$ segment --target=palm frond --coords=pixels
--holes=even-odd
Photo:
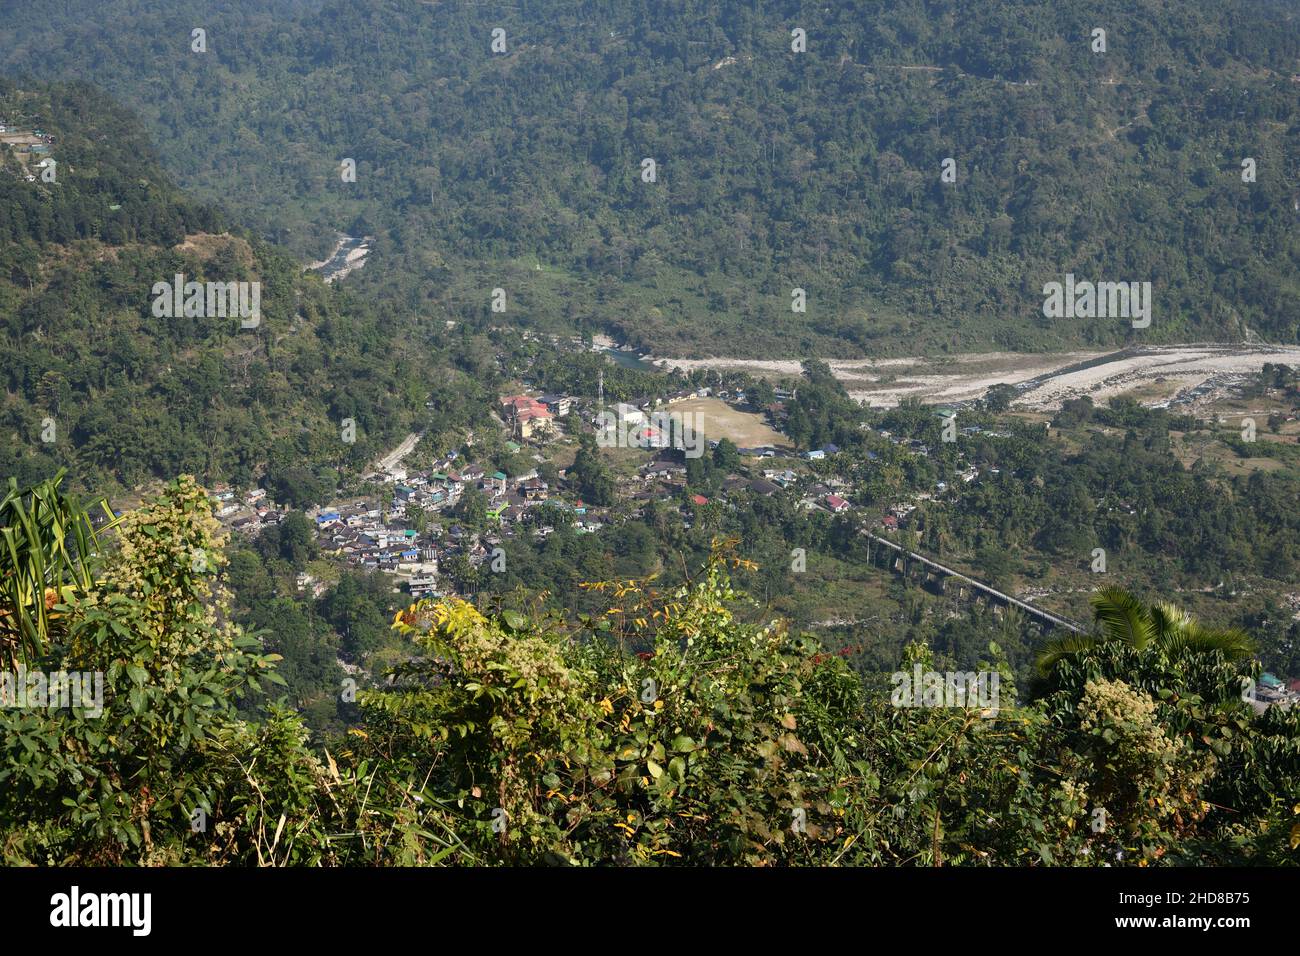
[[[1193,619],[1189,613],[1171,603],[1162,601],[1152,605],[1149,610],[1155,628],[1154,639],[1160,639],[1179,634],[1194,624]]]
[[[1137,649],[1147,646],[1156,634],[1156,624],[1149,609],[1131,593],[1119,587],[1107,587],[1098,590],[1091,598],[1094,614],[1094,620],[1100,628],[1103,639],[1121,641]]]
[[[1255,641],[1245,632],[1235,628],[1219,629],[1206,629],[1190,619],[1188,625],[1180,630],[1169,635],[1161,640],[1161,649],[1171,656],[1184,651],[1195,653],[1221,652],[1228,661],[1242,660],[1255,654]]]
[[[1096,636],[1079,634],[1069,634],[1047,642],[1036,658],[1037,668],[1045,675],[1049,673],[1065,658],[1072,655],[1094,649],[1098,643]]]

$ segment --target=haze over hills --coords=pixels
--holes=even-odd
[[[15,10],[0,46],[0,65],[12,75],[48,72],[91,80],[141,113],[165,163],[198,197],[221,201],[233,217],[306,258],[321,258],[338,230],[379,236],[368,266],[349,281],[363,291],[438,319],[487,318],[490,289],[510,289],[512,323],[603,331],[660,355],[843,356],[1251,338],[1294,343],[1300,326],[1297,231],[1300,24],[1285,4],[1193,2],[964,4],[914,1],[803,6],[798,3],[581,3],[535,0],[504,10],[461,3],[182,3],[69,1]],[[1152,282],[1153,325],[1140,331],[1114,319],[1045,319],[1042,286],[1069,273],[1092,280]],[[808,312],[791,312],[791,289],[807,290]],[[206,53],[191,52],[193,28],[206,29]],[[343,182],[339,163],[356,159],[356,183]],[[806,30],[806,52],[791,51],[793,28]],[[643,159],[656,160],[656,182],[642,182]],[[941,182],[943,159],[953,158],[956,182]],[[1106,30],[1106,52],[1093,52],[1095,28]],[[1243,183],[1244,158],[1255,160],[1256,181]],[[504,52],[492,52],[493,29],[504,30]]]

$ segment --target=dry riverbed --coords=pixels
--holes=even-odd
[[[1114,395],[1141,389],[1146,405],[1189,399],[1197,389],[1210,391],[1256,374],[1266,362],[1300,366],[1300,347],[1228,345],[1178,345],[1116,351],[1079,351],[1039,354],[1013,353],[983,353],[937,358],[910,358],[831,360],[827,363],[852,397],[873,407],[892,407],[910,396],[929,404],[959,403],[981,398],[992,385],[1004,383],[1022,387],[1014,407],[1032,411],[1053,411],[1065,400],[1086,395],[1101,404]],[[665,368],[740,370],[771,379],[799,376],[800,360],[700,359],[646,359]]]

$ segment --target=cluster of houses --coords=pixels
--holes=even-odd
[[[246,533],[255,534],[263,527],[279,524],[286,512],[276,507],[264,489],[258,488],[239,494],[227,486],[219,485],[213,488],[210,493],[214,506],[214,512],[217,517],[234,530]]]
[[[578,533],[598,531],[609,520],[606,511],[563,498],[534,470],[511,476],[462,461],[453,451],[428,469],[412,473],[398,463],[370,479],[378,483],[375,495],[307,512],[315,525],[321,550],[359,568],[392,572],[416,596],[438,593],[439,563],[452,554],[464,555],[473,566],[490,559],[490,546],[518,533],[542,538],[554,532],[539,504],[571,512]],[[709,387],[683,389],[662,396],[614,404],[611,409],[621,425],[638,427],[641,446],[653,454],[633,475],[616,479],[619,498],[636,506],[678,498],[687,486],[686,459],[681,449],[656,438],[657,415],[674,403],[715,395]],[[838,515],[853,510],[849,481],[834,475],[812,474],[791,462],[764,469],[759,477],[736,473],[726,477],[717,496],[721,503],[739,492],[767,497],[786,491],[794,492],[801,508]],[[500,413],[512,436],[506,447],[518,453],[520,441],[540,441],[555,436],[558,422],[574,412],[575,400],[562,394],[512,394],[498,398]],[[239,499],[227,488],[215,492],[217,515],[235,529],[252,533],[283,518],[258,488]],[[471,488],[483,494],[492,529],[481,535],[460,525],[448,514]],[[895,504],[880,520],[884,528],[898,528],[917,507],[911,500]],[[841,451],[831,443],[801,454],[807,463],[821,462]],[[924,456],[930,452],[922,443],[879,432],[881,438]],[[711,504],[703,494],[682,502],[683,522],[690,526],[693,508]],[[740,449],[740,453],[759,458],[791,454],[774,448]],[[777,417],[794,393],[777,392]],[[962,481],[972,481],[979,473],[972,467],[961,474]],[[299,589],[321,587],[305,575]],[[744,396],[715,393],[731,402],[744,402]],[[937,494],[946,491],[946,483],[938,482]],[[880,457],[868,450],[869,461]]]
[[[809,480],[790,468],[762,470],[762,478],[748,479],[737,476],[730,477],[722,484],[725,491],[744,490],[751,493],[769,497],[781,490],[793,488],[799,493],[799,507],[805,510],[823,510],[836,515],[851,510],[853,506],[843,495],[847,492],[848,482],[837,477]]]
[[[52,160],[51,153],[56,138],[41,129],[24,129],[9,123],[0,123],[0,142],[12,146],[23,165],[25,180],[33,183],[38,176],[31,171],[30,161],[35,161],[35,170],[43,169]]]
[[[374,570],[382,569],[402,573],[410,579],[413,592],[416,578],[431,592],[436,585],[437,553],[430,541],[420,541],[420,533],[415,529],[403,527],[400,513],[385,509],[378,501],[358,500],[347,504],[319,510],[308,515],[314,520],[321,549],[342,558],[353,566]]]
[[[412,473],[398,463],[370,478],[379,485],[374,495],[307,512],[315,525],[321,549],[357,568],[392,572],[416,597],[438,593],[439,563],[452,554],[464,555],[473,566],[487,560],[501,538],[521,534],[544,537],[554,532],[543,512],[534,511],[541,504],[571,512],[576,532],[598,531],[609,520],[606,511],[563,498],[534,470],[512,476],[461,461],[454,451],[428,469]],[[837,515],[853,510],[849,481],[835,475],[811,474],[790,462],[763,469],[760,477],[732,473],[723,481],[717,499],[723,504],[740,492],[767,497],[789,490],[798,496],[799,507]],[[688,485],[684,452],[655,442],[650,433],[643,446],[654,454],[633,475],[616,479],[619,497],[634,507],[678,498]],[[502,395],[498,405],[514,439],[533,440],[553,436],[557,420],[570,416],[574,403],[567,395]],[[261,527],[278,523],[284,517],[258,488],[237,499],[233,491],[221,487],[214,492],[217,516],[236,530],[256,534]],[[708,387],[612,406],[621,422],[653,431],[656,410],[679,401],[710,395]],[[472,489],[483,494],[491,530],[479,535],[444,516]],[[898,529],[917,507],[913,500],[896,503],[879,521],[885,529]],[[801,455],[809,464],[840,453],[838,446],[829,443]],[[880,431],[880,437],[924,456],[930,452],[925,445]],[[711,504],[703,494],[682,502],[682,519],[689,528],[695,507]],[[741,449],[742,453],[761,458],[789,454],[772,449]],[[324,587],[305,575],[298,581],[301,590]],[[979,474],[973,466],[960,474],[963,481],[973,481]],[[506,446],[517,453],[522,447],[511,439]],[[939,481],[935,491],[942,495],[947,485]],[[929,492],[912,498],[931,499]],[[871,461],[880,456],[868,450]]]
[[[582,502],[571,502],[552,496],[550,485],[533,470],[511,477],[500,471],[488,473],[480,465],[460,464],[454,451],[430,469],[414,473],[395,465],[381,476],[384,494],[311,511],[321,549],[360,569],[389,571],[402,578],[416,598],[437,592],[439,562],[452,553],[464,554],[473,566],[489,559],[489,544],[499,543],[501,537],[524,532],[542,538],[554,531],[543,521],[526,521],[529,511],[543,504],[573,513],[575,530],[582,534],[603,528],[603,518]],[[484,494],[487,517],[496,524],[493,535],[481,536],[453,522],[446,526],[439,516],[457,504],[470,489]],[[425,524],[423,531],[416,530],[415,524]]]

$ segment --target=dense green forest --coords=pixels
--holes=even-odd
[[[0,62],[10,75],[91,79],[140,113],[169,168],[199,197],[219,201],[238,220],[302,255],[320,256],[337,230],[377,235],[376,251],[356,286],[437,319],[485,316],[492,287],[510,290],[511,322],[599,328],[660,354],[828,355],[1200,339],[1297,341],[1298,66],[1300,25],[1287,3],[1015,2],[970,5],[932,0],[845,3],[531,0],[506,9],[461,2],[278,3],[63,0],[8,12]],[[1140,332],[1112,319],[1049,321],[1042,316],[1042,285],[1065,275],[1154,283],[1154,325]],[[791,289],[808,290],[808,313],[791,312]],[[191,51],[192,29],[206,29],[206,52]],[[793,52],[791,30],[806,30],[806,52]],[[944,159],[955,160],[956,182],[940,181]],[[345,182],[339,164],[355,159],[356,182]],[[642,181],[643,159],[656,161],[655,182]],[[1093,30],[1106,30],[1106,51],[1094,52]],[[1255,182],[1243,182],[1244,159],[1255,160]],[[493,29],[504,30],[504,52],[493,52]]]
[[[56,139],[57,181],[26,183],[16,154],[0,147],[0,372],[6,389],[0,404],[0,471],[30,482],[69,465],[81,486],[103,490],[191,471],[210,481],[250,485],[266,476],[282,501],[303,503],[334,489],[340,472],[356,471],[430,416],[425,404],[432,395],[446,395],[438,420],[447,429],[471,420],[475,383],[439,349],[420,340],[414,323],[363,295],[327,286],[275,246],[223,221],[222,215],[183,196],[162,169],[145,133],[133,116],[88,86],[19,87],[0,81],[0,115],[16,126],[43,128]],[[178,273],[193,281],[257,281],[262,285],[260,325],[242,329],[240,318],[156,318],[150,289]],[[354,442],[344,441],[343,420],[355,422]]]

